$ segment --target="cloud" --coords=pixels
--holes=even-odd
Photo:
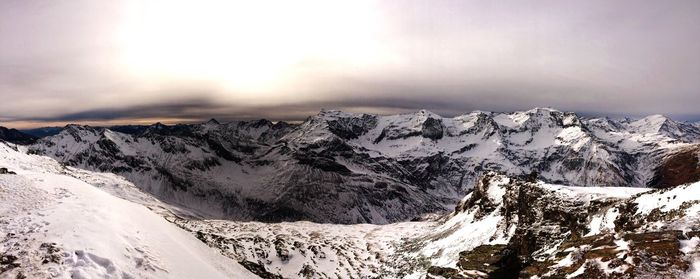
[[[122,45],[122,23],[132,17],[128,1],[97,2],[93,1],[58,2],[49,4],[31,1],[0,1],[0,118],[4,121],[31,121],[38,123],[141,121],[168,119],[175,121],[197,121],[213,117],[223,120],[265,118],[276,120],[302,120],[323,108],[378,113],[392,113],[428,109],[447,116],[457,115],[473,110],[508,111],[547,106],[588,115],[641,115],[659,113],[690,120],[700,119],[697,107],[700,102],[700,21],[700,2],[691,0],[667,2],[607,1],[561,2],[521,1],[508,3],[489,1],[378,1],[361,7],[373,9],[371,15],[363,14],[362,31],[343,37],[343,32],[353,31],[352,16],[342,16],[347,22],[333,22],[346,29],[327,38],[343,41],[367,40],[337,50],[338,44],[314,38],[319,44],[310,55],[294,63],[277,63],[274,58],[249,71],[264,78],[261,86],[244,86],[219,75],[191,77],[135,72],[124,62],[128,52]],[[244,76],[247,72],[245,67],[216,64],[249,56],[236,47],[234,30],[220,24],[209,30],[204,22],[197,25],[209,40],[225,36],[227,47],[204,47],[200,50],[197,43],[189,44],[194,52],[208,50],[239,52],[225,60],[209,55],[196,66],[204,68],[211,62],[218,69],[237,69]],[[268,22],[266,29],[250,24],[246,36],[260,37],[262,41],[281,42],[295,35],[274,33],[283,22]],[[301,43],[260,46],[260,52],[248,57],[288,57],[279,53],[292,46],[298,47],[291,53],[308,54]],[[193,30],[167,30],[170,39],[188,42],[194,38],[181,37]],[[179,59],[177,50],[188,48],[173,48],[157,60]],[[286,66],[275,70],[272,79],[261,65]],[[309,26],[318,26],[324,22],[301,22]],[[204,0],[191,5],[214,5]],[[246,51],[257,51],[248,41]],[[201,61],[195,56],[182,61]],[[314,16],[323,15],[323,11],[314,11]],[[288,34],[294,28],[283,28]]]

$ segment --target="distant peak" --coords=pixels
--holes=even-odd
[[[319,115],[331,115],[343,113],[343,112],[339,110],[329,109],[321,109],[318,114]]]
[[[324,119],[347,118],[345,117],[360,117],[365,114],[351,113],[345,112],[338,110],[334,110],[322,109],[317,115],[316,117]]]
[[[290,127],[293,125],[289,123],[284,121],[276,121],[278,122],[273,122],[275,123],[271,126],[274,128],[281,128]]]
[[[251,125],[255,127],[269,126],[273,125],[272,121],[263,118],[263,119],[254,120],[250,121]]]
[[[87,125],[73,124],[67,124],[64,128],[64,129],[69,130],[83,130],[90,129],[91,127]]]
[[[664,115],[660,114],[654,114],[645,117],[642,119],[653,120],[668,120],[669,118]]]
[[[475,110],[467,114],[470,115],[487,115],[492,113],[488,111],[479,110]]]
[[[534,113],[549,112],[556,112],[560,113],[562,112],[558,110],[553,108],[547,107],[538,107],[531,109],[526,112],[530,113]]]
[[[660,114],[654,114],[645,117],[636,121],[636,122],[640,124],[643,123],[647,123],[651,125],[661,125],[668,122],[672,122],[672,120],[664,115]]]
[[[153,127],[157,129],[165,128],[167,126],[165,125],[164,124],[160,122],[156,122],[156,123],[151,125],[151,127]]]
[[[220,122],[215,119],[216,118],[212,118],[205,123],[205,124],[220,125]]]
[[[442,118],[441,116],[433,112],[426,109],[420,109],[416,114],[420,116],[423,116],[435,118]]]

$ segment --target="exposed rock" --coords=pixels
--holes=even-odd
[[[422,126],[421,133],[423,137],[428,138],[435,140],[439,140],[443,137],[444,127],[441,120],[436,119],[431,117],[429,117],[423,122]]]
[[[654,197],[664,195],[669,189],[639,194],[626,199],[601,198],[589,200],[558,194],[538,184],[512,179],[508,181],[495,174],[488,174],[474,187],[474,191],[456,208],[456,212],[468,210],[478,218],[490,214],[499,207],[506,221],[504,225],[516,223],[517,227],[507,245],[482,245],[460,253],[458,268],[430,267],[428,274],[445,278],[530,278],[534,276],[541,278],[684,278],[683,274],[689,270],[691,263],[682,249],[681,241],[697,236],[694,231],[688,232],[667,229],[663,224],[672,224],[687,217],[685,212],[700,201],[679,202],[678,208],[661,211],[658,207],[647,211],[638,212],[638,197],[646,195]],[[614,224],[614,228],[591,234],[592,220],[607,212],[616,212],[615,219],[606,221]],[[502,204],[492,193],[502,191],[489,188],[496,187],[506,191],[502,197]]]
[[[377,125],[377,118],[378,117],[366,114],[364,114],[359,118],[340,118],[332,120],[328,120],[327,123],[330,131],[341,138],[346,139],[355,139],[364,134],[369,130],[373,128]]]
[[[42,259],[42,264],[46,264],[53,263],[58,264],[62,263],[63,256],[61,252],[61,250],[57,245],[56,243],[42,243],[39,248],[39,250],[43,252]]]
[[[505,245],[481,245],[470,251],[460,252],[460,258],[458,263],[458,267],[463,270],[472,270],[486,274],[490,278],[517,278],[522,267],[518,255],[517,251]]]
[[[17,262],[18,258],[17,256],[9,254],[4,254],[0,255],[0,274],[6,273],[5,272],[15,268],[20,267],[20,263]]]
[[[684,148],[667,156],[661,165],[655,169],[655,174],[651,181],[647,185],[656,188],[666,188],[678,185],[700,181],[700,146],[696,145],[695,146]]]
[[[263,279],[284,279],[282,276],[268,272],[262,264],[252,262],[248,261],[240,261],[239,264],[240,264],[248,270]]]
[[[7,170],[9,169],[2,167],[0,169],[0,174],[16,174],[15,172]]]
[[[440,267],[436,266],[432,266],[430,267],[429,267],[426,273],[426,278],[429,279],[448,278],[461,279],[465,279],[468,278],[460,274],[460,270],[455,268]]]

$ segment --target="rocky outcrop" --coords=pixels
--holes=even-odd
[[[422,126],[421,133],[424,138],[428,138],[434,140],[440,140],[443,136],[443,132],[444,128],[441,120],[430,117],[423,122]]]
[[[0,168],[0,175],[3,174],[16,174],[15,172],[11,171],[10,172],[7,168],[1,167]]]
[[[655,170],[655,174],[651,181],[649,181],[648,186],[655,188],[666,188],[678,185],[700,181],[700,145],[695,145],[686,147],[667,155],[661,164]]]
[[[325,224],[302,222],[267,224],[255,222],[235,222],[216,220],[190,220],[174,217],[170,221],[193,234],[208,245],[239,262],[253,262],[248,268],[257,273],[279,275],[289,278],[504,278],[692,278],[689,274],[700,261],[700,226],[697,222],[700,210],[700,182],[659,190],[636,188],[586,188],[547,184],[535,180],[534,174],[527,179],[514,178],[490,172],[480,178],[471,192],[464,197],[451,214],[416,221],[376,226]],[[379,184],[377,188],[386,189],[393,186]]]
[[[683,201],[674,202],[675,207],[666,208],[665,203],[655,203],[663,199],[682,199],[674,193],[690,193],[690,187],[697,188],[700,184],[687,185],[665,190],[641,193],[627,197],[599,197],[561,192],[559,188],[545,187],[541,184],[514,180],[502,185],[492,185],[500,176],[490,173],[474,188],[474,192],[457,207],[456,212],[470,210],[476,216],[485,216],[498,209],[504,218],[504,224],[517,224],[517,228],[506,245],[483,245],[460,253],[457,268],[434,266],[428,269],[428,275],[437,278],[576,278],[685,278],[685,273],[689,271],[700,247],[687,246],[684,242],[695,243],[700,228],[694,220],[698,214],[700,200],[694,197],[685,197]],[[493,193],[503,190],[502,205],[494,204]],[[500,190],[490,189],[497,186]]]
[[[346,117],[329,120],[327,122],[328,127],[331,132],[341,138],[347,140],[351,139],[355,139],[359,137],[377,125],[377,117],[371,115],[363,114],[360,118],[352,117]]]

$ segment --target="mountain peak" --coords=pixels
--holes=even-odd
[[[261,127],[270,126],[270,128],[273,124],[272,121],[271,121],[267,119],[260,119],[256,120],[252,120],[247,123],[252,127],[258,128]]]
[[[426,109],[422,109],[417,112],[420,114],[433,115],[437,115],[436,114]]]
[[[553,108],[547,107],[536,107],[534,108],[529,110],[525,112],[530,114],[549,113],[553,113],[551,112],[558,113],[562,113],[562,111]]]
[[[644,120],[650,122],[656,122],[656,123],[665,121],[670,120],[670,118],[664,115],[660,114],[654,114],[645,117],[639,120]]]
[[[66,124],[68,125],[64,126],[64,129],[77,129],[81,130],[90,126],[75,124]]]
[[[366,114],[358,113],[354,113],[344,112],[340,110],[333,110],[321,109],[317,115],[316,116],[317,118],[321,118],[327,120],[340,118],[361,117]]]
[[[212,118],[205,123],[205,124],[214,125],[220,125],[220,122],[215,119],[216,118]]]
[[[660,114],[653,114],[655,115],[650,115],[630,123],[631,127],[632,127],[644,133],[657,133],[661,131],[663,127],[670,122],[672,123],[672,120],[665,116]]]
[[[67,124],[63,129],[63,131],[75,132],[86,131],[96,131],[100,129],[99,127],[93,127],[88,125],[72,124]]]

